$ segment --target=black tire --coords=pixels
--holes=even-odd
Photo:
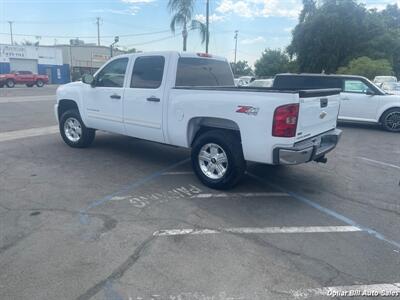
[[[210,130],[197,137],[193,144],[191,155],[192,164],[194,172],[202,183],[207,186],[214,189],[228,189],[234,187],[240,180],[242,178],[246,168],[246,163],[243,156],[242,147],[239,136],[233,132],[225,130]],[[218,146],[225,152],[227,159],[226,171],[222,177],[217,179],[211,178],[204,173],[199,159],[199,154],[202,148],[210,144],[213,144]]]
[[[77,109],[72,109],[63,113],[60,118],[59,127],[60,133],[65,143],[71,147],[76,148],[83,148],[87,147],[91,145],[95,137],[95,130],[86,127],[83,122]],[[81,135],[78,134],[79,138],[78,140],[73,140],[69,137],[67,135],[65,128],[66,124],[65,123],[71,120],[76,120],[79,124],[81,131]]]
[[[36,82],[36,86],[39,87],[43,87],[44,86],[44,82],[42,80],[38,79]]]
[[[26,84],[27,87],[33,87],[34,84]]]
[[[391,132],[400,132],[400,108],[395,108],[387,110],[382,116],[381,119],[381,123],[384,129]]]
[[[6,82],[6,85],[8,88],[12,88],[16,85],[15,84],[14,80],[10,79],[9,78]]]

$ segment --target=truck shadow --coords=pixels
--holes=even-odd
[[[385,132],[380,125],[376,124],[372,124],[356,123],[352,123],[338,121],[338,126],[340,129],[345,128],[353,128],[371,130],[378,131],[383,132],[381,131]]]

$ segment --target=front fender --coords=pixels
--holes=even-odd
[[[61,100],[69,100],[75,102],[81,115],[81,117],[84,122],[86,121],[86,117],[84,113],[83,96],[83,92],[84,84],[81,82],[74,82],[68,84],[62,85],[57,88],[56,94],[57,104],[57,109]]]

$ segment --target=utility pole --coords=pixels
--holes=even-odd
[[[237,48],[238,36],[238,30],[235,30],[235,37],[234,35],[235,42],[235,46],[234,59],[234,63],[236,67],[237,52]]]
[[[13,34],[12,27],[13,21],[8,21],[10,29],[10,35],[11,41],[11,45],[13,45]]]
[[[114,42],[110,45],[110,57],[113,57],[113,48],[115,44],[119,42],[119,36],[115,36],[114,38]]]
[[[100,17],[98,17],[96,18],[97,32],[98,46],[100,46]]]
[[[209,0],[206,0],[206,53],[208,53],[209,41]]]

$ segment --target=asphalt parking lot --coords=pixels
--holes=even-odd
[[[88,299],[127,300],[168,299],[172,300],[275,299],[348,299],[344,293],[361,291],[377,299],[400,298],[385,297],[383,293],[400,293],[400,136],[372,126],[342,125],[343,137],[337,149],[329,155],[327,164],[310,163],[305,165],[275,168],[251,163],[244,181],[235,189],[225,192],[211,190],[202,185],[190,170],[189,151],[107,133],[99,133],[92,147],[87,149],[72,149],[65,145],[58,134],[53,112],[55,86],[41,88],[0,89],[0,299]],[[356,294],[350,299],[367,299]]]

